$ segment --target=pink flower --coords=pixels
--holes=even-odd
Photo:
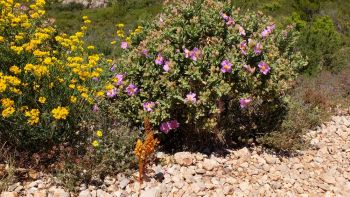
[[[246,70],[246,71],[252,74],[255,72],[255,68],[253,68],[249,65],[245,65],[243,66]]]
[[[155,61],[156,65],[163,65],[164,61],[164,57],[159,53],[157,56],[156,60]]]
[[[243,27],[239,25],[238,26],[239,33],[241,36],[245,36],[246,34],[246,33]]]
[[[225,60],[221,62],[221,67],[222,65],[221,70],[221,72],[224,73],[231,73],[232,71],[232,64],[227,60]]]
[[[232,17],[229,16],[225,13],[221,13],[222,18],[223,18],[226,23],[226,25],[231,25],[235,24],[235,22],[232,18]]]
[[[222,18],[223,18],[226,22],[229,16],[225,13],[221,13]]]
[[[174,129],[178,128],[180,124],[179,124],[177,120],[171,120],[170,122],[169,120],[170,128]]]
[[[197,61],[197,60],[201,53],[199,49],[198,48],[194,48],[190,53],[190,56],[193,61]]]
[[[128,47],[128,42],[122,42],[121,45],[122,50],[123,49],[127,49]]]
[[[134,84],[130,84],[126,89],[126,91],[129,96],[133,96],[137,94],[138,93],[138,89]]]
[[[261,73],[265,75],[267,75],[269,72],[271,68],[270,68],[268,64],[262,61],[258,64],[258,68],[259,67]]]
[[[144,110],[148,112],[154,111],[153,110],[154,106],[155,108],[155,103],[151,101],[147,101],[149,102],[145,102],[143,105]]]
[[[239,101],[240,103],[240,107],[243,108],[244,108],[253,100],[249,98],[243,98],[239,100],[241,101]]]
[[[270,35],[274,30],[276,26],[274,25],[276,24],[273,24],[268,26],[262,31],[261,36],[264,38]]]
[[[123,84],[123,80],[124,76],[123,74],[116,74],[115,77],[117,79],[117,83],[116,81],[115,86],[118,86]]]
[[[227,22],[226,20],[226,25],[234,25],[235,23],[235,21],[230,17],[229,16]]]
[[[99,108],[97,104],[94,104],[93,109],[92,108],[93,112],[95,112],[99,111]]]
[[[161,123],[160,128],[160,129],[163,133],[168,134],[170,130],[176,129],[180,126],[177,120],[172,120],[170,121]]]
[[[190,58],[191,54],[191,51],[186,48],[185,47],[184,52],[186,58]]]
[[[241,53],[245,55],[247,55],[247,53],[248,49],[246,40],[245,40],[241,42],[240,45]]]
[[[260,55],[262,51],[263,47],[261,43],[257,43],[254,48],[254,51],[256,55]]]
[[[118,89],[114,88],[110,90],[108,90],[106,91],[106,95],[108,98],[112,98],[116,96],[117,92],[117,90]]]
[[[191,92],[187,94],[185,100],[185,102],[190,103],[195,103],[197,101],[196,96],[196,94]]]
[[[170,62],[168,61],[167,60],[163,66],[164,73],[165,72],[169,72],[170,70]]]
[[[150,57],[149,52],[147,49],[144,49],[142,52],[143,55],[148,58]]]
[[[114,64],[110,69],[110,71],[114,72],[116,68],[116,66]]]

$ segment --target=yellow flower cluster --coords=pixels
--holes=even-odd
[[[64,121],[67,117],[69,113],[69,109],[68,108],[59,106],[59,107],[56,108],[52,110],[52,114],[54,118],[58,120],[63,119]]]
[[[31,125],[34,125],[39,123],[39,119],[40,111],[37,109],[33,109],[29,111],[27,111],[25,112],[25,116],[28,118],[27,123]]]
[[[0,119],[7,119],[11,121],[17,121],[17,125],[26,124],[29,126],[34,126],[39,124],[43,121],[62,121],[67,120],[67,116],[74,115],[77,110],[84,111],[84,107],[89,107],[91,110],[91,105],[98,97],[104,95],[104,80],[95,80],[103,77],[105,72],[109,71],[111,61],[105,61],[102,55],[94,53],[95,46],[85,44],[84,39],[88,26],[91,22],[87,16],[83,16],[84,24],[79,31],[71,35],[57,33],[55,28],[44,19],[45,11],[45,0],[0,0],[0,50],[2,57],[5,53],[8,60],[0,68],[0,98],[1,102],[0,109],[2,115]],[[63,103],[65,107],[61,106]]]
[[[121,23],[120,23],[116,25],[117,29],[117,32],[116,33],[119,38],[123,39],[125,37],[125,33],[124,28],[125,25]],[[131,43],[131,41],[132,37],[136,35],[137,34],[141,33],[143,28],[142,26],[138,26],[134,31],[130,33],[130,35],[125,38],[125,42]],[[116,44],[116,41],[112,41],[111,43],[112,45]]]

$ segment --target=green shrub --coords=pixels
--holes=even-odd
[[[338,67],[343,65],[336,65],[334,60],[337,55],[336,53],[340,48],[340,35],[336,30],[332,21],[329,17],[325,16],[323,17],[318,17],[310,24],[301,30],[301,35],[300,39],[298,43],[301,51],[309,58],[309,64],[308,71],[311,73],[322,68],[333,68]]]
[[[259,13],[240,12],[228,4],[209,0],[203,1],[192,1],[188,4],[181,1],[169,5],[155,22],[145,25],[142,32],[135,35],[121,59],[117,64],[118,82],[113,91],[118,92],[113,103],[113,109],[120,119],[128,121],[134,125],[140,125],[145,116],[149,117],[155,127],[166,133],[173,128],[180,126],[179,132],[183,135],[191,136],[197,133],[202,135],[200,140],[204,141],[202,134],[214,134],[218,137],[224,135],[225,130],[232,132],[232,128],[220,128],[227,126],[221,121],[230,117],[238,118],[237,114],[246,114],[255,109],[273,110],[279,108],[285,91],[289,89],[299,69],[306,65],[303,57],[295,49],[297,34],[291,26],[284,30],[274,30],[275,26],[271,19]]]

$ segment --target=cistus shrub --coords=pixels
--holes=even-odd
[[[86,46],[83,40],[87,26],[81,26],[81,31],[69,36],[57,32],[50,21],[45,19],[44,0],[26,1],[0,0],[0,101],[0,135],[1,141],[5,141],[11,145],[30,148],[38,148],[65,140],[74,139],[77,126],[81,120],[89,115],[93,104],[98,96],[103,96],[105,92],[99,91],[103,83],[103,76],[106,70],[103,65],[108,63],[98,54],[94,54],[94,46]],[[83,21],[86,25],[92,22],[85,16]]]
[[[212,0],[194,1],[177,1],[166,6],[159,18],[153,22],[144,25],[142,32],[135,35],[131,39],[120,44],[125,53],[116,64],[114,88],[110,95],[110,99],[114,100],[113,109],[118,117],[135,125],[140,125],[145,117],[149,118],[154,127],[167,134],[181,132],[186,135],[212,133],[220,135],[224,132],[222,120],[244,113],[248,113],[252,110],[264,108],[276,109],[281,104],[285,93],[291,86],[299,70],[306,65],[306,60],[295,48],[298,33],[290,26],[283,30],[279,29],[270,18],[261,13],[243,12],[232,7],[230,3],[217,2]]]

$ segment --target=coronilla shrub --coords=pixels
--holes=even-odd
[[[270,18],[260,13],[242,12],[229,4],[210,0],[197,1],[187,0],[177,2],[167,6],[158,19],[152,23],[145,25],[142,32],[133,36],[131,40],[122,43],[121,47],[125,49],[125,53],[116,66],[115,84],[111,98],[116,100],[113,105],[117,115],[121,118],[130,121],[136,125],[140,124],[144,117],[148,117],[156,128],[165,133],[171,132],[178,128],[190,135],[196,132],[217,132],[220,125],[220,120],[228,114],[240,113],[256,106],[269,106],[274,107],[290,87],[300,68],[306,65],[305,59],[294,48],[297,34],[291,25],[284,30],[279,30]]]
[[[39,147],[65,139],[72,139],[76,128],[82,118],[89,114],[95,99],[99,96],[103,96],[104,92],[99,91],[102,84],[102,77],[107,69],[102,66],[107,64],[100,55],[94,53],[94,47],[85,45],[83,39],[86,32],[87,26],[82,26],[81,31],[70,36],[63,34],[58,34],[50,21],[44,19],[44,10],[45,0],[26,1],[6,0],[0,0],[0,96],[1,102],[0,106],[1,114],[0,138],[14,145]],[[84,17],[84,23],[88,25],[91,21],[88,18]]]

